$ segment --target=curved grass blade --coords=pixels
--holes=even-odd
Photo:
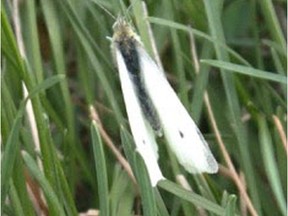
[[[30,172],[32,176],[36,179],[44,193],[47,200],[49,204],[50,215],[54,215],[65,216],[65,214],[63,208],[60,204],[61,203],[58,198],[56,194],[51,186],[49,182],[45,177],[42,172],[38,167],[36,163],[32,157],[26,152],[23,152],[23,157],[24,161]]]
[[[225,211],[222,207],[206,199],[199,195],[192,192],[188,191],[176,184],[168,180],[161,180],[158,184],[158,186],[167,191],[173,194],[182,199],[186,200],[191,203],[199,207],[209,210],[209,211],[218,215],[223,215]]]
[[[105,157],[103,146],[95,120],[91,123],[90,130],[92,138],[92,142],[94,159],[96,172],[97,176],[98,188],[100,207],[100,211],[101,215],[109,215],[109,199],[108,182],[107,171]]]
[[[283,214],[283,215],[287,215],[287,209],[285,200],[282,187],[275,157],[274,154],[271,135],[269,131],[267,123],[264,117],[259,115],[258,117],[259,133],[259,140],[261,144],[261,148],[262,154],[267,176],[274,194],[277,202]]]
[[[235,64],[227,62],[215,60],[205,59],[204,59],[200,62],[211,66],[212,66],[224,69],[228,72],[236,72],[242,74],[251,76],[267,80],[272,81],[278,82],[282,83],[287,84],[287,77],[282,75],[277,74],[272,72],[269,72],[253,68],[245,66]]]

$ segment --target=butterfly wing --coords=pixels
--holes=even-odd
[[[208,145],[194,122],[168,82],[164,74],[141,46],[139,46],[138,50],[140,58],[140,63],[145,85],[148,93],[156,109],[162,124],[164,134],[171,148],[181,165],[190,173],[202,173],[200,172],[215,173],[218,171],[218,165],[211,152]]]
[[[141,108],[134,89],[133,84],[129,76],[129,73],[126,66],[123,58],[119,50],[115,50],[116,57],[120,78],[123,95],[130,126],[137,149],[140,154],[144,160],[151,180],[152,185],[155,186],[159,180],[163,179],[163,177],[157,162],[158,156],[158,147],[155,141],[154,135],[151,127],[147,123],[142,113]]]

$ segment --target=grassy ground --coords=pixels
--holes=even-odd
[[[156,188],[151,187],[143,161],[135,151],[127,121],[117,70],[113,64],[108,37],[112,35],[113,18],[102,10],[99,4],[115,15],[124,14],[131,2],[95,0],[39,0],[3,1],[1,13],[2,70],[1,77],[1,138],[2,142],[1,175],[1,214],[6,215],[76,215],[91,209],[98,210],[104,215],[286,215],[287,173],[287,140],[286,136],[287,114],[287,58],[285,34],[286,28],[286,1],[280,0],[247,1],[243,0],[189,0],[179,1],[173,0],[147,1],[147,15],[139,0],[134,0],[128,13],[147,49],[155,59],[160,58],[169,80],[193,118],[205,136],[220,166],[220,171],[215,175],[190,175],[179,165],[163,139],[159,139],[160,156],[159,163],[166,180],[160,182]],[[151,25],[153,35],[151,35],[147,23]]]

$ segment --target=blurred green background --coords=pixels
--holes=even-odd
[[[99,210],[102,215],[286,215],[287,191],[287,86],[287,2],[283,0],[212,0],[173,0],[145,1],[148,10],[145,15],[142,1],[68,0],[2,0],[1,21],[1,142],[1,214],[9,215],[77,215],[90,209]],[[110,41],[105,38],[113,35],[112,26],[115,21],[103,8],[109,11],[116,17],[120,14],[128,16],[151,55],[155,58],[159,55],[169,81],[206,138],[213,153],[220,165],[220,172],[215,175],[190,175],[179,165],[165,143],[165,139],[158,139],[161,169],[167,180],[160,182],[156,188],[151,187],[142,159],[136,151],[130,134],[117,71],[110,49]],[[127,159],[136,178],[136,182],[127,169],[123,169],[123,158],[119,157],[119,152]],[[26,103],[31,99],[33,109]],[[179,182],[179,174],[185,179]],[[150,25],[154,35],[149,34]],[[152,48],[155,42],[157,52]],[[191,52],[194,46],[197,54]],[[221,136],[217,138],[217,130]],[[27,88],[26,94],[23,87]]]

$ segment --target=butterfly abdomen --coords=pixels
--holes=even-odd
[[[146,118],[155,132],[160,136],[161,134],[161,127],[160,123],[159,118],[151,100],[146,90],[141,74],[139,59],[139,55],[137,51],[137,47],[139,42],[131,35],[130,37],[126,35],[125,37],[118,37],[118,40],[115,41],[116,45],[120,52],[123,57],[126,66],[129,73],[129,76],[132,82],[138,98],[143,113]]]

